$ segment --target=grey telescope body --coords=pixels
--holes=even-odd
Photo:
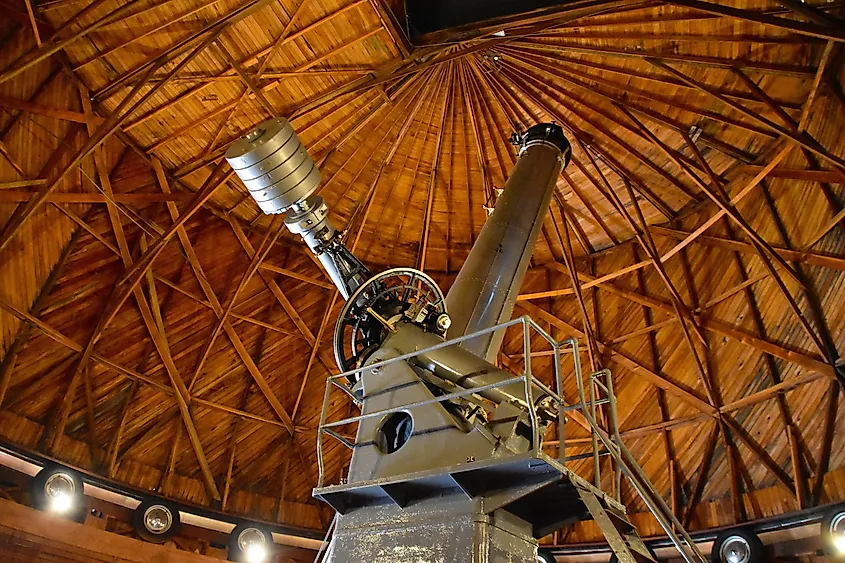
[[[554,124],[539,124],[530,128],[521,138],[519,158],[505,185],[504,189],[446,297],[446,305],[453,322],[446,337],[454,338],[488,328],[510,319],[537,239],[550,205],[550,200],[561,170],[571,159],[571,147],[560,127]],[[504,336],[502,330],[464,342],[463,348],[494,364]]]

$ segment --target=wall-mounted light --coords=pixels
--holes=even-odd
[[[142,539],[154,543],[164,543],[177,533],[180,525],[180,515],[176,506],[164,501],[151,499],[143,501],[135,510],[133,517],[133,524],[137,533]]]
[[[555,563],[555,559],[550,550],[545,548],[538,548],[537,557],[537,563]]]
[[[84,518],[85,511],[82,480],[77,473],[67,468],[57,465],[43,467],[31,483],[32,503],[35,508],[55,514],[76,519]]]
[[[52,474],[48,477],[44,487],[45,494],[48,500],[48,505],[51,512],[62,514],[68,513],[73,507],[76,488],[72,477],[66,473],[60,472]]]
[[[273,542],[271,533],[253,524],[240,524],[230,533],[228,560],[243,563],[267,563],[271,558]]]
[[[711,561],[718,563],[763,563],[766,559],[765,547],[757,534],[747,528],[736,528],[738,529],[727,530],[719,534],[714,541],[711,554]]]
[[[821,532],[822,538],[828,546],[832,554],[841,558],[845,559],[845,506],[841,505],[828,511],[823,519],[821,523]]]

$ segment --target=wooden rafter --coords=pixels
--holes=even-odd
[[[250,20],[233,14],[262,0],[177,6],[178,0],[73,2],[51,0],[18,8],[2,45],[16,50],[0,77],[10,83],[0,102],[0,204],[12,212],[0,235],[1,275],[29,284],[0,295],[3,317],[21,322],[19,335],[9,334],[0,374],[0,414],[41,426],[41,452],[60,457],[71,442],[81,444],[88,470],[131,485],[147,458],[159,459],[153,484],[157,494],[178,497],[184,485],[207,489],[205,503],[242,517],[241,506],[273,506],[259,518],[318,527],[327,515],[299,503],[314,480],[308,448],[318,401],[311,394],[325,370],[336,370],[327,342],[340,297],[311,261],[286,249],[301,244],[260,213],[223,158],[227,145],[265,115],[287,115],[323,172],[321,191],[350,245],[372,268],[417,263],[447,287],[480,226],[481,208],[518,159],[507,135],[541,120],[562,123],[576,152],[559,180],[519,305],[552,333],[581,338],[595,369],[605,364],[623,378],[627,397],[657,397],[627,412],[622,434],[637,455],[660,456],[651,472],[675,514],[697,527],[713,526],[713,502],[723,497],[736,523],[768,513],[764,484],[773,483],[791,509],[839,500],[835,448],[843,365],[833,303],[845,265],[839,246],[845,215],[837,194],[845,178],[833,111],[845,107],[837,70],[841,60],[837,12],[842,0],[822,5],[779,0],[780,7],[730,12],[705,0],[672,3],[580,1],[552,13],[516,19],[497,28],[474,25],[467,38],[410,48],[382,0],[348,0],[328,9],[315,0],[299,0]],[[60,267],[48,223],[55,218],[84,245],[53,284],[42,280]],[[239,437],[264,431],[284,472],[281,483],[262,474],[272,461]],[[135,310],[141,313],[134,342],[114,346]],[[329,478],[339,475],[347,458],[332,450],[327,457]],[[35,274],[17,275],[20,252],[35,255]],[[591,446],[575,414],[573,451]],[[524,354],[511,352],[500,359],[505,368],[519,370]],[[286,394],[276,373],[290,366],[294,391]],[[208,244],[232,263],[204,264]],[[84,83],[100,90],[78,104],[74,90]],[[227,21],[229,29],[183,65]],[[191,376],[213,365],[222,368],[189,384]],[[786,432],[767,431],[760,411]],[[43,45],[34,47],[32,22],[30,7]],[[551,360],[548,351],[532,351],[541,366]],[[695,448],[680,447],[688,435],[702,442]],[[40,397],[47,380],[56,382],[49,398]],[[195,447],[200,436],[210,477]],[[812,401],[822,406],[809,416],[805,406]],[[219,426],[209,443],[209,419]],[[227,287],[224,273],[238,272]]]

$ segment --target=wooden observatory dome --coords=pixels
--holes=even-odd
[[[130,491],[153,491],[186,504],[305,529],[324,529],[332,512],[310,497],[316,478],[315,437],[327,374],[337,373],[330,342],[341,299],[303,244],[285,230],[279,217],[263,216],[221,156],[232,141],[273,114],[288,117],[323,173],[320,192],[352,250],[375,271],[400,265],[422,268],[448,289],[516,159],[509,135],[540,121],[560,122],[573,145],[573,160],[561,176],[517,306],[560,338],[579,337],[587,366],[613,370],[623,436],[672,509],[696,531],[845,500],[845,438],[841,386],[845,380],[845,135],[845,26],[841,0],[580,0],[435,31],[409,27],[402,1],[371,0],[1,0],[0,34],[0,445],[64,462]],[[621,494],[645,536],[660,532],[631,489]],[[584,523],[553,539],[561,543],[597,540],[598,528]],[[589,451],[588,433],[573,418],[565,425],[575,453]],[[337,478],[349,455],[339,444],[326,454],[327,472]],[[519,370],[523,356],[516,337],[505,345],[501,364]],[[585,459],[570,466],[592,479],[593,465]],[[535,373],[548,372],[549,356],[537,353]]]

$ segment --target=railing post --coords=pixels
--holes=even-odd
[[[317,449],[318,471],[318,479],[317,488],[322,488],[324,484],[324,472],[323,449],[323,439],[324,427],[326,420],[326,414],[328,410],[329,399],[332,385],[330,379],[326,384],[326,386],[317,434]]]
[[[531,450],[537,452],[539,449],[539,438],[537,428],[536,415],[536,411],[533,399],[532,385],[533,379],[531,368],[530,326],[528,316],[521,317],[523,329],[523,339],[524,361],[525,368],[524,373],[524,380],[526,397],[531,425],[532,445]]]
[[[558,458],[561,464],[565,465],[566,458],[565,443],[565,424],[566,420],[565,413],[561,373],[561,365],[562,361],[561,354],[561,349],[559,343],[552,341],[554,357],[554,366],[555,390],[559,397],[558,406],[558,421],[557,425],[558,443]]]
[[[619,429],[618,422],[616,401],[611,372],[608,370],[604,370],[605,384],[608,399],[609,415],[612,432],[612,440],[621,448],[621,435]],[[616,500],[621,502],[621,468],[619,460],[613,458],[614,474],[614,496]]]
[[[591,439],[593,454],[594,484],[597,489],[601,490],[601,471],[597,433],[594,427],[591,435]],[[596,390],[595,374],[591,374],[589,381],[589,388],[590,410],[591,424],[597,425]]]

